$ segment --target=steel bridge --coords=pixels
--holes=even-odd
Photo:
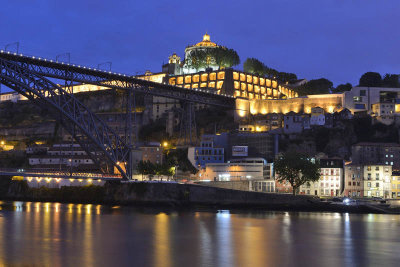
[[[180,100],[185,104],[197,103],[233,109],[235,100],[233,96],[217,94],[214,89],[189,89],[142,80],[129,75],[96,69],[84,66],[55,61],[38,57],[19,54],[0,50],[0,83],[6,86],[38,104],[40,107],[55,111],[53,114],[71,135],[92,158],[98,164],[105,159],[109,160],[121,174],[124,179],[132,179],[132,141],[132,129],[128,129],[129,137],[123,140],[109,127],[74,96],[73,91],[74,82],[104,86],[109,88],[125,90],[130,98],[136,93],[165,97]],[[52,79],[65,80],[65,86],[58,85]],[[132,112],[131,101],[128,101],[127,111],[130,117]],[[90,153],[93,151],[99,151],[99,153]],[[131,117],[126,118],[131,122]]]

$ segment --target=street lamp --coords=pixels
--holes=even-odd
[[[63,53],[56,56],[56,62],[58,62],[58,59],[63,56],[66,56],[68,60],[67,63],[70,63],[70,54],[68,51],[67,53]]]
[[[19,49],[19,42],[16,42],[8,44],[5,46],[5,51],[7,51],[7,49],[11,46],[16,46],[16,52],[18,55]]]
[[[100,68],[103,64],[104,67],[104,65],[108,65],[109,67],[109,71],[111,71],[112,66],[112,62],[108,61],[110,62],[106,62],[100,63],[98,64],[97,68],[98,70],[102,69]]]

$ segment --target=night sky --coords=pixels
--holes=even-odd
[[[0,48],[3,49],[6,44],[19,41],[21,53],[50,58],[55,58],[57,54],[71,52],[71,62],[94,67],[105,61],[112,61],[114,71],[130,74],[143,73],[146,69],[159,73],[163,62],[167,62],[169,55],[176,51],[183,59],[185,46],[199,42],[206,31],[210,34],[212,41],[236,50],[243,62],[248,57],[258,58],[267,65],[280,71],[293,72],[300,78],[312,79],[323,77],[330,79],[335,84],[349,82],[356,85],[360,76],[367,71],[374,71],[382,73],[400,73],[400,0],[316,0],[224,1],[218,0],[208,1],[179,1],[67,0],[3,0],[0,9]]]

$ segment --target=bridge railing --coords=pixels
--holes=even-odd
[[[0,168],[0,175],[3,174],[3,175],[26,176],[33,175],[31,176],[37,175],[44,176],[48,175],[49,176],[58,176],[68,178],[68,177],[73,178],[93,178],[97,179],[106,178],[111,178],[122,179],[122,175],[112,174],[95,173],[75,172],[71,173],[66,171],[49,170],[45,169],[41,170],[42,169],[22,169],[4,168]]]

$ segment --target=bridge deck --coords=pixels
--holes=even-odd
[[[9,52],[0,50],[0,58],[11,61],[22,63],[28,68],[44,76],[60,79],[70,79],[82,83],[94,84],[98,85],[107,86],[111,88],[125,89],[131,89],[139,92],[181,100],[191,101],[193,102],[230,108],[234,108],[234,97],[226,94],[217,94],[216,90],[212,88],[206,88],[190,89],[164,84],[144,80],[125,74],[101,70],[84,66],[62,62],[58,62],[48,59]]]
[[[23,177],[44,178],[51,178],[74,179],[82,179],[105,180],[121,180],[123,176],[117,175],[104,174],[94,173],[74,173],[58,171],[43,171],[15,169],[0,169],[0,176],[19,176]]]

